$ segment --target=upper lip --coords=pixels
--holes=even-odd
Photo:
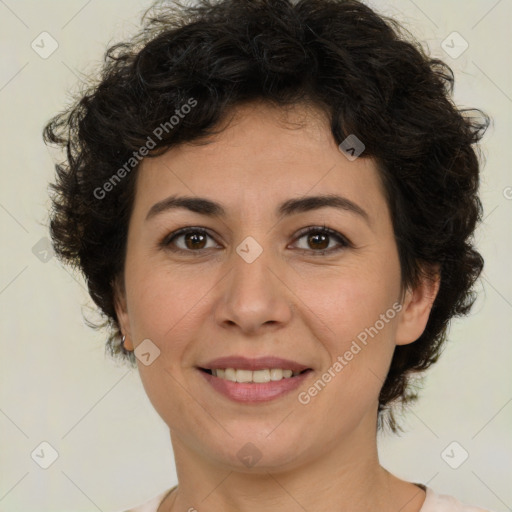
[[[256,358],[248,358],[241,356],[227,356],[225,357],[221,357],[208,362],[200,368],[209,369],[223,369],[230,368],[257,371],[255,370],[272,369],[289,369],[297,373],[310,368],[307,366],[294,361],[272,356],[267,356]]]

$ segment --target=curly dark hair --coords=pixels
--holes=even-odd
[[[155,132],[155,127],[164,126],[147,157],[158,155],[180,143],[198,141],[212,134],[236,105],[259,99],[281,108],[302,102],[326,113],[337,145],[353,133],[366,145],[362,158],[373,157],[384,184],[401,264],[402,288],[413,286],[434,267],[439,269],[441,285],[424,332],[413,344],[397,346],[379,398],[379,429],[385,412],[392,431],[398,430],[392,405],[406,405],[418,398],[411,380],[438,360],[451,318],[467,314],[476,298],[472,287],[483,269],[483,259],[472,244],[475,227],[482,217],[482,206],[478,196],[480,148],[472,145],[481,140],[491,119],[479,109],[458,109],[452,100],[454,77],[451,67],[428,53],[402,25],[355,0],[202,0],[195,5],[156,2],[142,15],[142,30],[128,41],[108,47],[99,78],[91,78],[69,108],[53,117],[44,128],[44,141],[66,148],[66,160],[56,165],[57,177],[51,188],[53,205],[49,227],[57,256],[84,273],[90,295],[103,314],[104,322],[96,327],[108,327],[107,349],[111,356],[136,364],[134,354],[122,348],[114,304],[116,284],[123,274],[128,226],[133,203],[137,165],[123,173],[120,183],[112,181]],[[168,120],[193,98],[197,102],[172,130]]]

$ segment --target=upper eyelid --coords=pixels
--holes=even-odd
[[[334,238],[338,238],[344,244],[351,246],[352,245],[348,238],[341,233],[333,229],[326,226],[319,225],[307,226],[309,227],[302,228],[298,231],[293,241],[295,241],[301,238],[307,234],[311,232],[316,232],[314,231],[323,232]]]

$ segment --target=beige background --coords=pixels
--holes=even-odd
[[[101,60],[106,45],[132,33],[149,2],[141,0],[79,0],[57,1],[0,0],[0,105],[1,118],[0,224],[1,228],[0,313],[0,512],[117,511],[142,502],[176,483],[176,478],[168,431],[146,397],[137,372],[117,365],[104,355],[103,336],[84,325],[82,313],[91,315],[89,300],[81,279],[62,267],[54,257],[44,262],[48,202],[47,185],[53,175],[52,151],[42,145],[41,130],[45,122],[69,100],[68,92],[76,89],[80,72],[90,72]],[[370,5],[401,20],[439,56],[449,62],[456,74],[455,100],[462,107],[480,107],[495,119],[482,146],[486,158],[481,185],[486,220],[478,232],[478,245],[487,263],[479,287],[480,295],[472,317],[453,323],[448,346],[440,363],[430,371],[420,403],[406,416],[407,432],[400,437],[381,436],[380,445],[383,465],[407,480],[425,483],[436,490],[495,511],[512,510],[512,426],[512,381],[510,374],[512,355],[512,278],[510,269],[512,204],[511,139],[512,88],[510,23],[512,8],[511,0],[373,0]],[[444,53],[440,43],[455,30],[469,43],[469,48],[455,60]],[[47,469],[42,469],[30,456],[46,440],[58,453],[58,459]],[[45,30],[59,43],[56,51],[44,60],[30,45]],[[466,450],[470,457],[455,470],[440,455],[453,440],[459,444],[448,450],[452,466]]]

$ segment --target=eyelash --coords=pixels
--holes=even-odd
[[[338,252],[343,249],[353,247],[350,241],[345,237],[336,231],[331,229],[324,225],[320,226],[312,226],[302,229],[298,234],[294,241],[294,243],[310,233],[327,235],[339,241],[340,247],[334,249],[316,250],[298,249],[301,251],[311,253],[315,256],[321,256],[326,254],[330,254]],[[171,248],[171,244],[179,237],[190,233],[198,233],[213,238],[204,228],[194,227],[186,227],[178,230],[168,235],[161,241],[160,245],[164,248],[168,249],[174,252],[191,253],[200,257],[206,249],[193,250],[176,248]]]

